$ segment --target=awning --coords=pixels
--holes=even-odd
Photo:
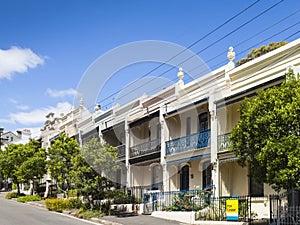
[[[233,157],[229,158],[219,159],[219,163],[220,165],[225,163],[234,162],[238,161],[238,158],[236,157]]]
[[[175,164],[179,164],[185,162],[193,161],[194,160],[206,158],[210,158],[211,154],[203,154],[205,155],[200,155],[194,156],[187,158],[180,159],[167,162],[166,161],[167,166]]]

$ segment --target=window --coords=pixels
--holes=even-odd
[[[183,167],[182,168],[180,172],[180,189],[181,191],[188,190],[189,190],[189,167],[190,166],[186,165]]]
[[[190,141],[191,127],[191,119],[192,118],[188,117],[186,119],[186,146],[190,146]]]
[[[208,113],[206,112],[202,113],[198,116],[199,125],[198,123],[198,130],[201,131],[208,129]]]
[[[161,182],[160,179],[161,168],[160,165],[156,165],[152,167],[152,190],[158,190],[159,188],[159,183]]]
[[[264,192],[263,183],[259,183],[254,177],[250,176],[249,183],[250,181],[250,195],[254,197],[262,197],[264,196]]]
[[[203,189],[211,185],[212,183],[212,166],[210,162],[206,162],[203,164],[202,181],[202,187]]]

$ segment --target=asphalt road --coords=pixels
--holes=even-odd
[[[13,200],[4,199],[4,196],[1,192],[0,201],[0,225],[88,225],[90,224],[101,225],[101,223],[83,220],[67,215],[55,212],[51,212],[44,208],[40,207],[17,202]],[[171,221],[157,218],[150,216],[142,215],[137,216],[121,217],[111,216],[107,216],[100,219],[106,220],[105,224],[112,224],[108,222],[114,222],[118,224],[127,225],[166,225],[182,225],[182,223],[175,221]]]
[[[38,207],[16,202],[16,201],[0,198],[0,225],[85,225],[94,224],[101,225],[98,223],[90,222],[88,221],[80,220],[76,218],[62,214],[51,212],[43,208]]]

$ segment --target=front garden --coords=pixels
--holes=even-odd
[[[121,190],[110,190],[105,192],[105,200],[95,200],[94,199],[92,203],[89,199],[85,199],[81,196],[77,196],[77,190],[71,190],[67,193],[70,195],[66,198],[49,198],[43,199],[38,195],[31,195],[17,194],[16,192],[6,193],[6,199],[14,199],[19,202],[25,203],[27,202],[42,201],[45,206],[49,211],[53,211],[63,213],[67,213],[83,219],[97,218],[102,217],[108,215],[112,215],[116,213],[116,205],[125,205],[129,204],[133,205],[142,203],[140,200],[131,195],[128,195],[125,191]]]

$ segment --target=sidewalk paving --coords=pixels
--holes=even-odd
[[[163,219],[154,217],[150,215],[139,215],[135,216],[124,217],[110,216],[104,216],[103,219],[107,221],[115,222],[124,225],[180,225],[185,224],[176,221]]]

